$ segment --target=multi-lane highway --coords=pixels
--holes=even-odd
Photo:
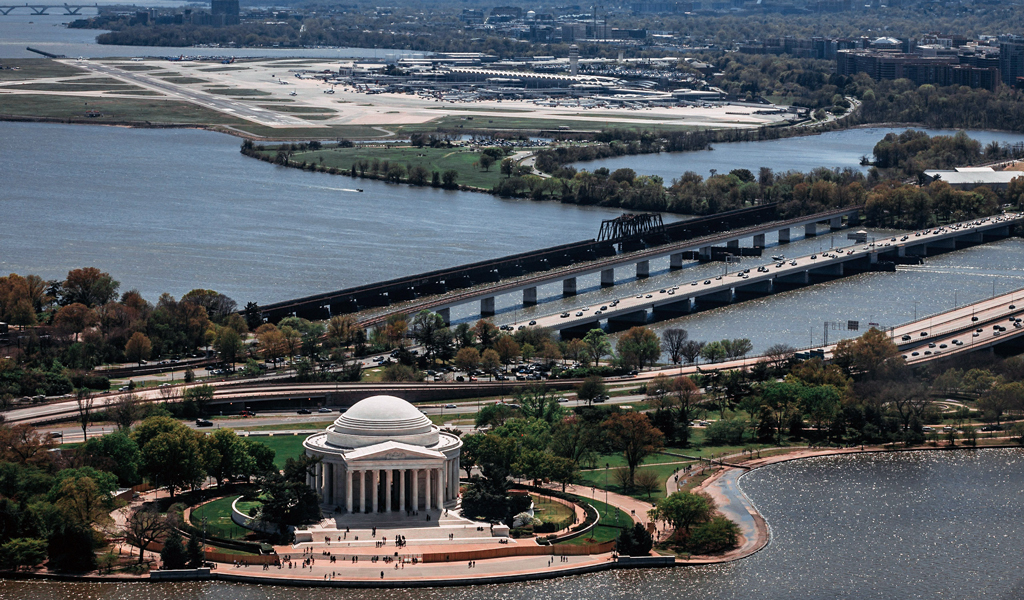
[[[999,229],[1024,222],[1024,214],[1008,214],[1000,216],[960,223],[934,229],[915,232],[868,244],[858,244],[791,259],[785,259],[753,270],[748,268],[726,273],[713,279],[703,279],[684,284],[623,297],[594,306],[582,305],[575,309],[534,319],[526,326],[541,327],[557,330],[577,330],[598,326],[601,321],[611,320],[634,321],[640,324],[646,322],[646,310],[674,310],[681,313],[688,312],[703,299],[719,304],[732,302],[736,293],[768,294],[776,290],[777,284],[807,284],[810,276],[818,273],[828,276],[843,276],[843,265],[847,263],[859,263],[863,268],[884,258],[888,254],[900,256],[929,244],[940,245],[945,249],[954,249],[957,239],[984,235],[986,231]],[[513,324],[518,328],[524,324]]]

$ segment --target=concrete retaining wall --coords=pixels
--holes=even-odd
[[[155,580],[173,581],[188,580],[207,580],[212,579],[210,568],[200,568],[198,569],[162,570],[155,570],[150,572],[150,579]]]

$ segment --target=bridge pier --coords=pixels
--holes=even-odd
[[[686,299],[676,302],[659,305],[653,308],[654,315],[663,315],[668,317],[692,313],[693,305],[692,299],[686,297]]]
[[[618,329],[629,328],[634,326],[647,324],[648,314],[646,309],[640,310],[608,318],[609,327],[613,329]]]
[[[739,239],[735,239],[733,240],[728,240],[726,244],[727,248],[739,248],[740,244]]]
[[[719,305],[732,303],[733,299],[733,289],[727,289],[695,297],[694,300],[697,304],[702,304]]]
[[[450,326],[451,323],[450,318],[450,307],[445,307],[439,309],[435,311],[441,317],[443,321],[445,326]]]
[[[575,277],[563,279],[563,297],[571,296],[575,296],[577,293],[577,280]]]
[[[840,277],[844,275],[844,268],[842,263],[836,263],[812,269],[808,272],[808,276],[832,278],[833,277]]]
[[[699,249],[699,253],[701,261],[711,261],[712,247],[710,246],[704,246]]]
[[[801,272],[785,275],[781,275],[774,278],[774,284],[776,288],[795,287],[806,285],[809,283],[808,271],[799,271]]]
[[[958,247],[968,247],[972,245],[983,243],[983,233],[976,231],[972,231],[960,236],[955,239]]]
[[[842,216],[831,217],[829,224],[831,230],[837,230],[842,228]]]
[[[742,297],[745,298],[758,297],[768,295],[773,292],[772,279],[764,280],[740,286],[735,287],[735,296],[738,298]]]
[[[804,226],[804,234],[806,238],[813,237],[817,237],[817,223],[809,223]]]
[[[679,270],[683,268],[683,253],[678,253],[670,255],[670,270]]]
[[[649,277],[649,260],[643,260],[636,263],[636,276],[638,279],[645,278]]]
[[[609,268],[601,271],[601,287],[613,287],[615,284],[615,273],[614,268]]]
[[[495,297],[491,296],[492,297],[487,297],[481,298],[480,303],[480,313],[481,317],[491,316],[495,315]]]
[[[537,296],[537,287],[531,287],[523,289],[523,306],[533,306],[538,303]]]
[[[780,244],[790,243],[791,239],[791,228],[781,228],[778,233],[778,240]]]
[[[765,238],[765,234],[757,234],[753,236],[753,247],[758,248],[765,248],[766,246]]]

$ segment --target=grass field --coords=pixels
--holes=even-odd
[[[37,59],[0,59],[0,65],[6,67],[0,71],[0,81],[12,81],[50,77],[69,77],[87,74],[87,71],[47,59],[41,58]]]
[[[15,88],[19,90],[42,91],[71,92],[86,92],[116,90],[119,91],[143,91],[145,88],[129,84],[117,82],[104,84],[92,83],[28,83],[23,85],[19,85]]]
[[[176,77],[170,77],[160,74],[158,76],[169,83],[178,84],[193,84],[208,83],[208,80],[188,76]]]
[[[562,543],[572,545],[584,545],[595,544],[617,539],[623,528],[634,526],[632,518],[622,510],[598,500],[581,496],[575,497],[594,507],[598,512],[600,516],[599,524],[587,535],[581,536]]]
[[[573,512],[567,505],[554,501],[549,497],[537,494],[530,494],[534,501],[535,517],[546,523],[551,522],[562,522],[572,517]]]
[[[137,99],[104,97],[56,96],[36,94],[5,95],[0,106],[0,114],[34,117],[67,118],[80,118],[89,110],[99,110],[103,115],[89,120],[96,123],[123,122],[187,123],[224,125],[237,125],[243,123],[240,119],[186,102],[158,99]]]
[[[202,518],[206,518],[206,530],[209,535],[227,539],[242,539],[250,531],[232,522],[231,517],[231,505],[238,496],[229,496],[206,504],[192,511],[190,517],[190,521],[194,527],[202,527]]]
[[[250,438],[252,440],[263,444],[269,447],[275,451],[275,456],[274,463],[276,468],[283,469],[287,458],[298,458],[303,452],[303,443],[307,435],[303,434],[301,435],[287,435],[261,436]]]
[[[404,167],[413,166],[422,166],[429,172],[435,171],[442,173],[452,168],[459,172],[458,184],[487,188],[493,187],[502,176],[498,164],[493,165],[487,172],[473,165],[480,159],[480,153],[458,148],[418,148],[409,146],[405,147],[369,148],[364,147],[348,148],[333,148],[304,152],[297,152],[292,155],[292,161],[321,163],[327,167],[349,170],[354,162],[365,161],[371,163],[375,160],[382,161],[397,162]]]

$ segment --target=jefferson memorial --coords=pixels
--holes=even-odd
[[[455,435],[440,431],[421,411],[405,400],[392,396],[380,395],[363,399],[344,412],[326,431],[308,437],[304,442],[305,454],[321,459],[314,474],[307,477],[307,484],[321,495],[323,508],[351,513],[385,513],[454,508],[458,497],[461,440]]]

